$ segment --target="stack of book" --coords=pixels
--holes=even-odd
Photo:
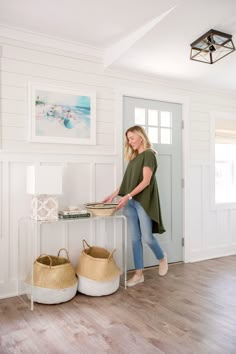
[[[90,217],[91,215],[87,210],[83,210],[75,209],[71,210],[69,209],[59,210],[58,215],[59,219],[70,219],[79,218]]]

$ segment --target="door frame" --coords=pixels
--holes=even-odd
[[[157,100],[172,103],[177,103],[182,105],[182,120],[184,125],[184,129],[182,129],[182,174],[184,181],[184,185],[182,197],[182,219],[184,243],[183,250],[183,261],[186,263],[190,262],[190,196],[190,171],[189,167],[190,163],[190,159],[189,150],[190,152],[189,125],[190,98],[187,96],[170,93],[162,87],[161,89],[157,87],[155,90],[146,89],[134,88],[129,88],[116,91],[115,98],[116,105],[115,109],[116,115],[115,119],[117,132],[116,135],[115,154],[117,154],[119,159],[118,168],[118,177],[121,180],[123,173],[123,100],[124,96],[128,96],[136,98]],[[122,138],[122,144],[121,141],[121,136]]]

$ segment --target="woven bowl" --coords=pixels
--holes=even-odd
[[[87,203],[86,205],[85,203],[85,208],[94,216],[112,216],[116,211],[117,203]]]

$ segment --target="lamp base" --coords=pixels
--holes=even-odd
[[[53,196],[44,195],[41,195],[37,196],[33,196],[31,200],[31,213],[30,217],[35,220],[40,221],[48,221],[57,220],[58,218],[58,202],[57,198]]]

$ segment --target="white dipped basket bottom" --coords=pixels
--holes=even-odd
[[[113,257],[115,250],[110,252],[104,248],[99,247],[95,246],[89,246],[87,242],[83,239],[83,250],[79,259],[76,272],[78,276],[78,291],[86,295],[93,296],[100,296],[109,295],[113,293],[118,290],[120,283],[120,276],[121,272],[115,261]]]

